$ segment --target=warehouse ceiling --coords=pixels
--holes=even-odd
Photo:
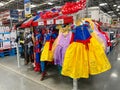
[[[120,0],[89,0],[89,7],[92,6],[100,6],[101,9],[105,12],[109,14],[114,17],[120,17]],[[37,10],[42,10],[51,8],[55,6],[60,6],[64,4],[65,2],[72,1],[78,1],[76,0],[31,0],[32,5],[33,9],[32,7],[32,12],[39,11]],[[0,0],[0,12],[1,12],[12,9],[16,9],[23,10],[24,8],[24,0]]]
[[[114,17],[119,17],[120,19],[120,0],[89,0],[89,6],[99,6],[100,8],[101,9],[105,12]]]

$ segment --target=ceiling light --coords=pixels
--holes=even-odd
[[[53,5],[53,3],[52,2],[48,2],[48,5]]]
[[[118,14],[120,14],[119,12]]]
[[[104,6],[108,4],[106,3],[103,3],[99,4],[99,6]]]
[[[116,9],[116,11],[119,11],[119,9]]]
[[[61,6],[56,6],[53,8],[61,8]]]
[[[113,11],[108,11],[108,13],[113,13]]]
[[[120,8],[120,4],[119,6],[116,8]]]
[[[37,6],[38,5],[31,5],[31,8],[33,8]]]
[[[16,1],[14,0],[10,0],[7,2],[0,2],[0,7],[6,5],[8,5],[10,3]]]
[[[117,58],[118,61],[120,61],[120,58]]]
[[[7,3],[10,3],[16,0],[11,0]]]
[[[116,5],[116,4],[112,6],[114,7],[118,6]]]
[[[4,4],[0,2],[0,6],[3,6]]]
[[[112,17],[116,17],[115,13],[114,15],[113,13]]]
[[[115,32],[111,31],[110,31],[111,34]]]
[[[19,12],[24,10],[22,9],[17,9]]]

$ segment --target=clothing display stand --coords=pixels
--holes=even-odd
[[[17,58],[18,68],[20,68],[20,61],[19,48],[19,44],[18,42],[16,46],[17,54]]]
[[[17,35],[18,31],[17,33],[18,30],[16,30],[16,37],[18,40],[16,44],[17,56],[17,58],[18,68],[20,68],[20,57],[19,48],[19,44],[20,46],[19,41],[20,41],[18,37],[18,33]]]
[[[78,90],[78,80],[77,79],[73,79],[73,89],[71,90]]]
[[[56,45],[53,49],[56,48],[59,43],[59,41],[63,41],[62,42],[65,40],[59,39],[61,38],[59,35],[57,39],[55,38],[57,40],[57,44],[56,43],[54,39],[54,38],[51,37],[53,32],[52,33],[51,27],[53,30],[53,26],[52,28],[51,25],[55,25],[57,24],[61,26],[56,28],[56,25],[55,28],[60,30],[62,32],[58,32],[66,39],[66,41],[69,41],[70,47],[69,46],[68,51],[66,55],[65,60],[63,56],[63,58],[65,65],[63,63],[63,65],[65,69],[66,70],[62,69],[64,71],[60,74],[62,75],[71,77],[73,81],[72,80],[73,85],[71,89],[74,90],[80,90],[78,84],[79,86],[78,79],[82,77],[85,78],[87,78],[91,73],[91,75],[99,73],[103,70],[99,71],[99,70],[104,67],[97,67],[96,61],[98,53],[95,52],[98,46],[99,47],[98,49],[102,50],[100,54],[104,54],[103,47],[102,45],[98,45],[105,40],[101,39],[97,42],[97,40],[100,36],[99,37],[96,35],[99,35],[100,32],[97,30],[95,34],[93,33],[91,32],[95,32],[94,29],[98,29],[99,29],[95,23],[93,23],[92,19],[91,21],[87,20],[89,15],[88,10],[89,12],[88,6],[89,0],[82,0],[80,1],[84,1],[82,5],[78,3],[73,4],[75,3],[74,2],[65,4],[67,6],[62,8],[63,9],[60,13],[60,16],[58,11],[58,13],[47,12],[40,14],[41,16],[38,15],[31,18],[24,22],[23,21],[23,25],[20,26],[23,27],[31,27],[33,24],[34,28],[36,26],[49,26],[47,27],[43,27],[43,29],[38,27],[35,28],[36,32],[31,32],[34,33],[35,43],[33,46],[34,49],[32,54],[34,55],[32,59],[35,60],[31,63],[34,63],[35,64],[33,68],[34,72],[38,72],[42,71],[42,77],[40,80],[42,81],[46,74],[46,70],[44,69],[43,71],[43,66],[45,69],[45,65],[41,65],[44,60],[50,60],[43,58],[42,60],[40,56],[40,54],[41,54],[42,57],[42,54],[45,55],[46,57],[50,56],[51,55],[52,55],[52,59],[56,59],[53,51],[51,54],[53,44],[55,43]],[[22,67],[21,66],[20,56],[19,49],[19,39],[17,36],[16,52],[17,50],[17,60],[18,68]],[[69,31],[67,31],[67,29],[70,30],[70,28],[73,35],[74,36],[69,38],[72,39],[74,39],[70,41],[66,38]],[[48,55],[48,56],[47,55],[43,53],[39,53],[43,50],[40,50],[43,45],[46,50]],[[58,45],[60,46],[60,50],[58,47],[58,49],[62,55],[62,49],[64,52],[62,45]],[[44,39],[43,35],[45,37],[47,44],[45,44],[43,43]],[[72,13],[72,15],[65,15],[63,14],[65,13],[71,14],[70,13],[71,10]],[[69,8],[73,7],[72,5],[75,5],[76,5],[76,7],[71,9]],[[80,65],[82,65],[80,67],[76,67],[78,63]],[[108,60],[107,59],[104,55],[103,60],[106,60],[104,59]],[[59,15],[55,17],[54,18],[54,14]],[[71,21],[71,16],[72,16],[72,18],[73,22],[69,22]],[[82,13],[81,13],[77,11],[82,10]],[[12,18],[11,20],[11,28],[12,26]],[[41,18],[37,20],[38,16]],[[66,7],[67,7],[68,7],[68,13]],[[70,24],[70,27],[68,26],[69,27],[66,26]],[[95,47],[95,49],[92,49],[92,47]],[[74,56],[75,54],[76,56],[76,58],[74,58]],[[68,66],[69,60],[70,62],[70,64]],[[67,70],[65,66],[67,66],[68,69]],[[90,68],[91,72],[89,72],[89,68]],[[27,43],[27,39],[26,41],[25,45]],[[29,55],[30,56],[31,55],[31,51]],[[47,34],[49,34],[48,38],[47,35]],[[76,55],[76,50],[77,50],[77,54]],[[59,66],[61,66],[60,69],[62,66],[62,64]],[[99,13],[100,15],[100,11],[99,9]],[[91,24],[92,22],[92,26],[90,26]],[[42,39],[40,38],[42,35]],[[58,64],[54,63],[52,64],[56,64],[56,65]],[[82,8],[80,7],[85,6]],[[40,63],[40,58],[41,60],[41,62]],[[77,4],[78,4],[78,8],[77,6]],[[73,10],[73,9],[75,9],[77,10]],[[39,34],[39,36],[36,35]],[[44,35],[45,33],[46,35],[46,36]],[[78,36],[82,35],[81,36],[81,37]],[[93,43],[96,42],[96,44]],[[81,56],[78,55],[82,54],[81,55]],[[99,60],[98,58],[99,62],[101,59]],[[72,60],[74,61],[70,61],[70,60]],[[102,62],[101,60],[100,64]],[[27,62],[26,66],[28,64]],[[66,73],[63,72],[67,71],[66,72]],[[68,6],[71,5],[70,7]],[[42,18],[47,18],[45,19]],[[102,35],[102,33],[100,34],[101,35]],[[92,35],[92,34],[93,34],[93,38]],[[70,43],[73,42],[72,44]],[[64,47],[64,42],[63,45]],[[90,51],[89,49],[90,46]],[[84,50],[83,52],[81,51]],[[72,54],[70,53],[73,52]],[[103,64],[105,63],[104,61]],[[87,67],[85,66],[88,65]],[[50,13],[50,17],[49,15]],[[81,18],[80,16],[81,14]],[[50,26],[50,30],[49,28]],[[75,37],[74,35],[75,33]],[[89,61],[90,59],[90,63]],[[85,64],[84,62],[85,60]],[[41,68],[42,66],[42,70]],[[96,71],[95,69],[96,67]],[[84,70],[85,68],[85,72]],[[80,0],[79,1],[77,0],[79,2]]]
[[[44,21],[40,21],[40,22],[38,21],[37,24],[41,26],[41,25],[44,25],[45,22],[44,21],[46,21],[47,22],[47,25],[51,25],[51,24],[67,24],[65,22],[64,19],[56,20],[56,22],[54,22],[54,19],[53,20],[48,20],[48,21],[46,21],[46,19]],[[78,90],[78,79],[73,79],[73,89],[72,90]],[[18,67],[20,67],[20,60],[19,60],[20,58],[19,58],[19,47],[18,47],[19,43],[17,43],[17,61],[18,61]],[[88,17],[88,2],[89,0],[86,0],[87,1],[87,3],[86,3],[86,17]],[[71,18],[68,18],[69,22],[71,20]],[[80,1],[80,0],[76,0],[76,1]],[[74,23],[72,22],[72,23]],[[82,0],[81,1],[82,1]],[[61,2],[62,3],[62,2]],[[76,16],[76,15],[75,15]],[[79,15],[78,16],[79,16]],[[67,22],[68,23],[68,22]],[[36,23],[35,23],[36,24]]]

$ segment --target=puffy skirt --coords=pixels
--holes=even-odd
[[[93,36],[90,40],[90,42],[88,46],[89,46],[89,49],[86,49],[85,45],[81,43],[77,42],[74,42],[70,44],[66,51],[66,52],[63,64],[62,71],[62,75],[67,76],[68,76],[75,79],[80,78],[88,78],[90,74],[91,75],[94,75],[99,74],[108,70],[112,67],[111,66],[109,62],[107,57],[103,48],[99,43]]]
[[[47,61],[52,62],[53,60],[53,54],[52,50],[49,50],[49,48],[50,42],[46,42],[44,46],[43,50],[41,54],[41,59],[39,60],[43,61]]]
[[[85,45],[81,43],[75,42],[74,42],[70,44],[66,51],[66,53],[64,59],[62,70],[62,75],[71,77],[72,78],[87,78],[89,77],[89,73],[88,60],[88,50],[87,50]]]

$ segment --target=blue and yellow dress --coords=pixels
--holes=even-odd
[[[53,61],[53,57],[52,46],[54,42],[57,37],[57,33],[51,32],[53,33],[48,33],[46,38],[46,42],[44,46],[43,50],[41,54],[41,59],[39,60],[43,61],[47,61],[52,62]]]
[[[68,48],[67,48],[63,64],[62,73],[62,75],[67,76],[68,76],[75,79],[80,78],[88,78],[90,73],[92,75],[93,75],[101,73],[110,69],[111,67],[109,62],[102,47],[99,43],[95,38],[91,36],[88,30],[88,26],[86,25],[79,25],[81,26],[77,26],[74,34],[73,35],[72,41]]]

